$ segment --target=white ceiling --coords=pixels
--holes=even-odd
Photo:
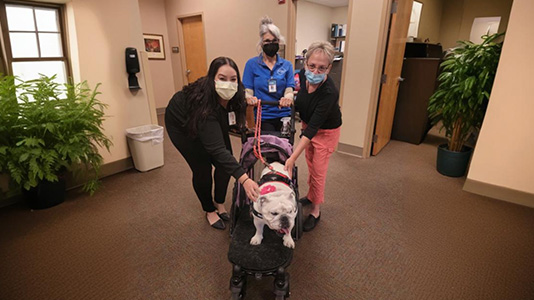
[[[304,0],[306,1],[315,3],[326,6],[331,7],[339,7],[348,6],[349,2],[349,0]]]

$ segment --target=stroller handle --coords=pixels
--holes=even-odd
[[[279,101],[265,100],[261,100],[261,105],[275,106],[279,106]]]
[[[290,106],[291,111],[290,115],[291,119],[290,124],[290,130],[289,134],[288,139],[291,145],[295,144],[294,143],[294,137],[296,132],[295,123],[295,115],[296,113],[294,104]],[[265,100],[261,100],[261,105],[275,106],[279,106],[279,101]],[[248,133],[246,128],[241,128],[241,133],[242,145],[246,142],[249,135],[246,133]]]

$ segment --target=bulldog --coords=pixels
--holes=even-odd
[[[260,195],[256,201],[252,204],[252,211],[254,224],[256,228],[256,232],[250,241],[250,245],[257,245],[261,244],[263,237],[263,230],[265,225],[278,233],[283,235],[283,245],[289,248],[294,248],[295,244],[291,234],[297,213],[297,207],[296,196],[293,190],[289,185],[290,180],[287,171],[284,170],[284,165],[277,162],[271,164],[273,171],[266,167],[261,173],[260,186]]]

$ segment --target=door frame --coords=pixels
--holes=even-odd
[[[202,26],[204,38],[204,47],[206,55],[205,59],[206,61],[206,66],[210,66],[209,65],[207,57],[206,36],[206,30],[204,24],[204,16],[203,12],[192,13],[179,15],[176,16],[176,21],[178,40],[180,49],[180,54],[182,77],[182,86],[188,85],[187,72],[187,62],[185,54],[185,45],[183,36],[183,32],[182,19],[193,17],[200,16],[202,22]]]
[[[364,139],[362,148],[356,147],[350,151],[344,152],[358,157],[365,158],[371,157],[371,153],[378,110],[378,105],[381,87],[381,78],[384,68],[386,55],[388,38],[388,32],[392,16],[391,12],[393,4],[393,0],[382,0],[384,3],[382,14],[382,22],[379,31],[379,35],[376,53],[378,54],[376,58],[374,72],[374,77],[372,81],[371,98],[368,109],[366,126]],[[287,40],[289,44],[295,45],[296,35],[296,11],[293,7],[288,7],[288,35]],[[351,28],[353,25],[352,12],[356,4],[354,0],[349,0],[349,4],[347,20],[347,33],[345,51],[347,53],[351,46],[350,39]],[[351,85],[345,84],[345,76],[346,72],[342,73],[340,88],[340,107],[343,103],[344,88]],[[347,64],[347,59],[344,59],[343,66],[344,71],[349,67]],[[299,0],[290,0],[290,6]],[[349,57],[346,54],[345,58]]]
[[[388,20],[386,24],[385,23],[386,28],[385,47],[383,55],[382,70],[380,73],[380,82],[378,96],[376,99],[376,109],[372,128],[370,148],[370,155],[378,155],[381,150],[386,147],[390,140],[391,133],[394,115],[394,108],[396,104],[400,82],[397,81],[398,78],[393,78],[392,74],[386,74],[386,67],[388,67],[387,62],[392,63],[388,59],[390,48],[388,44],[391,40],[392,24],[391,25],[394,12],[392,11],[393,5],[398,5],[398,2],[402,1],[413,2],[413,0],[390,0],[388,4],[389,8]],[[383,95],[385,82],[382,82],[382,76],[384,75],[388,76],[387,82],[390,84],[394,83],[398,85],[395,91],[395,98],[393,103],[393,112],[391,116],[391,127],[389,128],[378,123],[378,117],[381,110],[382,112],[380,116],[384,117],[384,110],[385,110],[391,107],[389,106],[380,107],[380,101]],[[384,130],[389,132],[389,136],[387,136],[387,141],[380,150],[374,154],[375,150],[374,147],[378,140],[383,137],[382,135],[378,136],[376,132],[380,131],[384,134]],[[404,52],[404,48],[403,46],[399,74],[399,79],[401,73],[403,62]],[[409,26],[409,16],[408,18],[408,23],[400,24],[396,23],[399,21],[395,22],[395,26],[404,25]],[[395,15],[396,19],[397,20],[399,15]],[[406,39],[404,39],[404,46],[406,42]],[[405,30],[409,30],[407,26]]]
[[[287,26],[288,30],[286,38],[285,53],[285,59],[292,63],[294,69],[296,41],[296,4],[297,0],[288,0],[288,11]]]

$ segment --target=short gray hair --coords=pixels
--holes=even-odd
[[[268,33],[272,34],[276,39],[278,39],[280,44],[284,44],[285,43],[285,39],[284,38],[281,34],[279,28],[275,25],[274,25],[272,20],[269,16],[265,16],[261,19],[259,29],[259,35],[260,39],[258,43],[258,48],[260,49],[262,48],[263,40],[263,34],[264,36],[267,32]]]
[[[314,42],[308,47],[308,51],[306,53],[306,60],[308,60],[311,55],[317,52],[322,53],[324,53],[329,59],[331,65],[334,59],[335,50],[331,43],[324,41],[316,41],[318,42]]]

